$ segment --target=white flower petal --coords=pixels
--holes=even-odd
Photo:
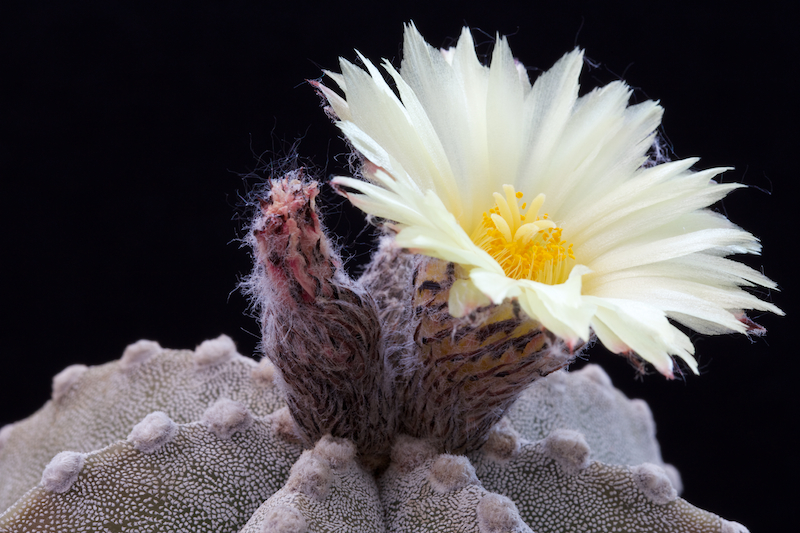
[[[480,307],[488,306],[493,302],[469,280],[460,279],[455,281],[450,290],[448,304],[450,313],[455,317],[463,317]]]
[[[752,309],[782,313],[775,307],[740,289],[723,288],[674,278],[652,277],[641,275],[637,277],[608,281],[593,289],[592,294],[601,297],[615,297],[644,302],[667,313],[674,312],[708,321],[715,322],[729,331],[745,332],[746,328],[729,310]]]
[[[349,106],[345,100],[332,90],[320,83],[315,83],[314,86],[322,92],[336,116],[340,120],[351,120],[351,114]]]
[[[638,243],[634,243],[620,246],[612,250],[590,262],[591,267],[598,275],[627,268],[659,262],[707,250],[720,249],[741,251],[748,250],[757,250],[757,241],[751,234],[737,229],[714,228],[695,231],[682,235]]]
[[[627,348],[655,366],[658,371],[671,377],[673,370],[672,354],[681,357],[696,374],[698,365],[692,355],[694,350],[690,340],[669,322],[662,312],[646,304],[624,299],[586,297],[598,305],[593,326],[604,345],[600,332],[612,331],[615,339],[609,339],[611,344],[609,348],[615,348],[617,352],[623,351],[614,343],[622,341]]]
[[[457,177],[463,211],[458,217],[468,233],[480,220],[480,216],[489,200],[476,204],[476,199],[491,198],[492,186],[486,141],[486,114],[484,110],[488,79],[488,74],[477,58],[470,33],[465,29],[460,38],[452,59],[452,63],[448,63],[440,52],[427,44],[414,26],[406,27],[404,42],[404,56],[401,65],[400,73],[423,107],[446,152],[453,174]]]
[[[442,234],[441,228],[417,227],[406,227],[397,234],[396,241],[398,246],[409,249],[415,253],[419,253],[444,260],[497,272],[502,273],[502,268],[486,252],[474,247],[467,247],[456,240]]]
[[[525,124],[520,110],[523,106],[525,95],[513,57],[505,39],[498,39],[494,49],[489,75],[485,106],[486,123],[487,130],[485,142],[487,146],[488,162],[492,172],[498,175],[512,177],[517,176],[526,148],[523,144],[523,137],[525,130]]]
[[[338,177],[333,180],[334,185],[355,189],[364,194],[357,194],[347,193],[348,198],[361,209],[372,215],[403,224],[414,225],[425,222],[425,216],[406,200],[411,195],[401,196],[393,192],[362,181],[344,177]]]
[[[578,79],[583,61],[583,51],[576,49],[563,57],[549,70],[538,77],[526,99],[523,111],[524,122],[528,125],[523,144],[528,147],[528,159],[525,163],[519,184],[540,190],[548,190],[559,177],[553,175],[542,177],[542,170],[547,164],[552,152],[565,128],[578,96]]]
[[[474,268],[470,273],[470,278],[480,290],[491,297],[495,303],[500,303],[506,298],[517,297],[523,310],[530,316],[534,317],[547,329],[552,331],[557,335],[573,342],[588,341],[590,337],[590,322],[595,310],[595,304],[585,300],[581,293],[581,276],[589,272],[588,267],[576,265],[565,283],[557,285],[549,285],[527,280],[512,280],[499,273]]]

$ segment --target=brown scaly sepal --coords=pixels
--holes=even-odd
[[[507,302],[499,306],[491,305],[463,318],[455,318],[450,315],[448,305],[449,290],[457,277],[455,264],[418,255],[412,279],[413,329],[414,350],[405,356],[415,359],[402,365],[408,374],[398,397],[402,399],[401,430],[414,436],[431,439],[447,452],[466,452],[480,447],[485,441],[491,429],[530,383],[567,365],[574,357],[576,351],[570,351],[561,340],[541,328],[539,324],[525,316],[516,302]]]

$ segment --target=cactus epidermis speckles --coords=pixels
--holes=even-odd
[[[59,401],[48,402],[34,415],[3,430],[3,444],[0,452],[0,510],[7,508],[39,481],[43,468],[59,451],[70,450],[85,453],[100,449],[113,442],[126,439],[132,428],[153,411],[163,411],[178,424],[200,420],[204,411],[219,398],[229,398],[243,403],[254,416],[266,416],[285,405],[273,383],[256,380],[253,375],[257,365],[254,361],[237,354],[223,363],[201,367],[197,365],[194,352],[163,349],[131,365],[131,358],[88,368]],[[150,341],[133,344],[141,347]]]
[[[76,480],[55,484],[67,488],[66,493],[48,492],[44,485],[35,489],[0,517],[0,529],[19,530],[45,520],[57,530],[101,526],[109,521],[137,525],[144,519],[160,530],[258,533],[262,531],[377,532],[466,531],[476,533],[511,531],[545,533],[598,528],[664,532],[686,530],[711,533],[746,533],[742,527],[692,507],[679,498],[658,504],[658,494],[672,497],[657,467],[639,464],[636,468],[594,463],[572,475],[545,453],[544,438],[532,443],[524,435],[550,435],[554,421],[593,437],[598,457],[627,458],[621,464],[634,464],[639,456],[661,465],[646,440],[654,438],[648,425],[637,421],[620,435],[602,436],[596,427],[626,428],[624,424],[609,425],[610,417],[637,419],[645,413],[609,386],[605,379],[587,379],[590,372],[560,373],[536,382],[504,420],[492,429],[485,446],[468,457],[439,454],[432,442],[399,434],[391,450],[389,467],[376,478],[358,462],[355,443],[325,435],[310,453],[323,468],[297,468],[294,474],[313,473],[306,481],[287,483],[291,467],[301,455],[293,420],[285,407],[265,417],[253,416],[252,425],[222,440],[206,423],[178,424],[170,443],[145,454],[124,440],[93,453],[73,455],[85,457]],[[88,395],[163,363],[189,377],[197,375],[192,353],[164,350],[133,370],[120,371],[118,366],[91,367],[75,387],[69,402],[49,403],[42,412],[3,430],[4,450],[0,450],[0,464],[9,480],[17,475],[2,463],[19,462],[21,442],[31,448],[30,432],[49,409],[59,409],[52,419],[82,420],[71,412]],[[219,366],[243,391],[225,390],[222,399],[246,391],[246,397],[235,397],[251,411],[265,409],[263,395],[270,392],[271,384],[250,385],[255,363],[237,358]],[[157,391],[165,384],[161,371],[142,374],[142,390]],[[165,508],[154,508],[141,486],[158,488],[161,500],[174,502]],[[91,517],[78,513],[88,492],[97,494]],[[115,423],[123,411],[102,410],[95,414]],[[208,410],[200,405],[182,410],[200,420]],[[179,381],[168,381],[174,392],[187,387]],[[611,445],[624,450],[610,455],[603,451]],[[217,380],[211,369],[201,372],[206,379]],[[131,388],[136,405],[147,403]],[[213,477],[216,489],[209,494],[207,483]],[[217,405],[201,396],[197,404]],[[43,478],[40,466],[36,478],[27,489]],[[599,404],[606,416],[593,411]],[[202,388],[190,381],[192,390]]]
[[[25,495],[0,518],[0,531],[104,531],[112,524],[119,531],[191,531],[195,533],[233,533],[239,531],[260,504],[281,488],[285,482],[291,466],[300,456],[301,448],[278,437],[268,422],[258,417],[249,428],[227,440],[219,439],[202,423],[178,424],[170,441],[151,453],[140,452],[130,442],[118,441],[102,449],[87,454],[79,474],[65,493],[48,492],[47,486],[36,487]],[[65,473],[73,472],[75,468],[70,467]]]
[[[516,511],[513,504],[506,506],[502,496],[492,494],[483,487],[471,462],[467,457],[433,453],[429,443],[404,437],[395,443],[391,455],[393,459],[388,469],[377,478],[386,519],[387,530],[391,532],[418,533],[431,531],[485,533],[503,531],[502,527],[512,525],[507,531],[531,532]]]
[[[480,451],[470,455],[477,476],[486,490],[502,494],[514,501],[524,521],[535,532],[559,532],[606,529],[612,531],[648,531],[666,533],[677,531],[689,531],[707,533],[720,533],[720,523],[718,517],[700,510],[679,499],[664,503],[653,501],[651,490],[636,481],[634,472],[628,467],[608,465],[594,461],[579,471],[567,472],[550,451],[544,441],[536,443],[523,441],[519,453],[510,460],[500,461]]]
[[[266,501],[256,512],[240,533],[260,533],[266,531],[337,533],[365,533],[386,531],[376,485],[374,479],[355,458],[355,446],[352,442],[326,435],[310,450],[306,450],[295,465],[285,486]]]

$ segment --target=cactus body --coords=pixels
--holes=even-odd
[[[197,359],[208,355],[201,346],[200,352],[158,350],[130,374],[124,360],[86,369],[61,401],[51,401],[34,415],[3,430],[0,464],[6,500],[20,496],[0,517],[0,531],[198,531],[218,532],[303,531],[401,532],[428,531],[521,531],[554,532],[621,528],[627,531],[736,531],[740,526],[698,509],[676,496],[674,469],[661,461],[652,417],[642,400],[630,400],[611,386],[608,376],[593,364],[575,372],[560,371],[535,382],[490,432],[481,448],[466,455],[442,454],[433,442],[399,434],[394,440],[387,469],[373,473],[360,464],[352,441],[325,436],[304,453],[294,423],[269,379],[270,369],[233,354],[210,368],[198,368]],[[115,413],[97,399],[98,390],[110,391],[124,380],[128,385],[130,404]],[[57,419],[94,421],[69,432],[34,445]],[[179,401],[163,402],[164,369],[171,369],[172,390],[188,390]],[[570,435],[580,435],[577,457]],[[72,447],[66,456],[52,450]],[[92,451],[84,448],[106,439]],[[122,421],[119,413],[133,413]]]

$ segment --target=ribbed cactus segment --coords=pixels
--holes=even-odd
[[[421,533],[433,531],[445,533],[481,533],[500,532],[531,533],[531,529],[523,522],[513,503],[500,495],[492,494],[483,487],[477,476],[474,468],[466,456],[445,454],[437,454],[434,447],[425,442],[408,437],[401,437],[394,445],[391,464],[378,481],[386,519],[386,533]]]
[[[419,256],[412,278],[413,295],[409,303],[413,309],[413,343],[403,367],[411,368],[404,374],[399,394],[404,409],[401,421],[403,431],[416,437],[432,439],[443,452],[461,453],[481,447],[491,429],[529,384],[569,364],[575,355],[560,340],[542,329],[538,323],[526,317],[515,302],[487,306],[464,318],[453,318],[448,307],[448,296],[457,276],[455,264]],[[441,404],[451,405],[449,416],[441,416]]]
[[[282,532],[287,533],[381,533],[385,531],[382,508],[375,479],[355,459],[356,448],[351,441],[324,436],[312,450],[306,450],[292,469],[286,485],[265,502],[255,513],[240,533]]]
[[[283,394],[305,444],[310,446],[327,433],[355,441],[361,455],[379,464],[395,429],[394,405],[386,376],[380,340],[381,330],[376,307],[371,295],[349,278],[342,268],[341,261],[327,236],[316,212],[315,201],[319,191],[317,183],[304,179],[302,171],[298,170],[270,182],[263,194],[247,240],[251,244],[255,261],[253,273],[244,285],[262,316],[264,354],[276,365]]]
[[[613,531],[671,533],[679,532],[704,533],[721,533],[726,522],[714,514],[698,509],[676,496],[668,476],[659,466],[650,464],[631,467],[605,464],[597,461],[590,461],[580,468],[575,465],[572,443],[559,434],[551,444],[547,439],[537,442],[524,442],[516,456],[504,461],[499,461],[481,452],[471,455],[477,474],[486,489],[505,495],[515,502],[523,518],[533,531],[540,533],[565,533],[577,531]]]
[[[33,415],[4,432],[0,456],[0,510],[4,510],[38,482],[43,469],[56,454],[65,450],[89,452],[99,449],[127,436],[132,427],[153,411],[163,411],[178,424],[198,421],[207,408],[221,397],[241,402],[256,416],[264,416],[283,406],[284,402],[272,382],[263,378],[264,368],[253,361],[238,354],[230,338],[224,336],[201,344],[195,351],[165,350],[152,341],[140,341],[128,347],[121,360],[89,368],[73,365],[60,374],[61,378],[54,380],[54,398]]]
[[[178,424],[175,428],[165,422],[166,414],[146,417],[132,432],[128,439],[79,457],[83,460],[76,475],[70,467],[78,462],[61,459],[47,467],[42,482],[30,491],[0,517],[0,531],[123,531],[144,533],[162,531],[191,531],[195,533],[237,532],[261,504],[284,485],[291,468],[301,454],[301,446],[286,441],[275,431],[272,417],[255,418],[249,427],[222,439],[205,423]]]
[[[609,464],[630,465],[648,462],[664,466],[655,433],[655,423],[649,408],[644,401],[627,397],[613,386],[609,377],[599,366],[591,364],[578,371],[553,373],[546,379],[537,381],[523,393],[519,401],[509,409],[507,416],[512,425],[528,441],[537,441],[545,438],[557,429],[571,429],[581,431],[593,452],[593,459]]]

